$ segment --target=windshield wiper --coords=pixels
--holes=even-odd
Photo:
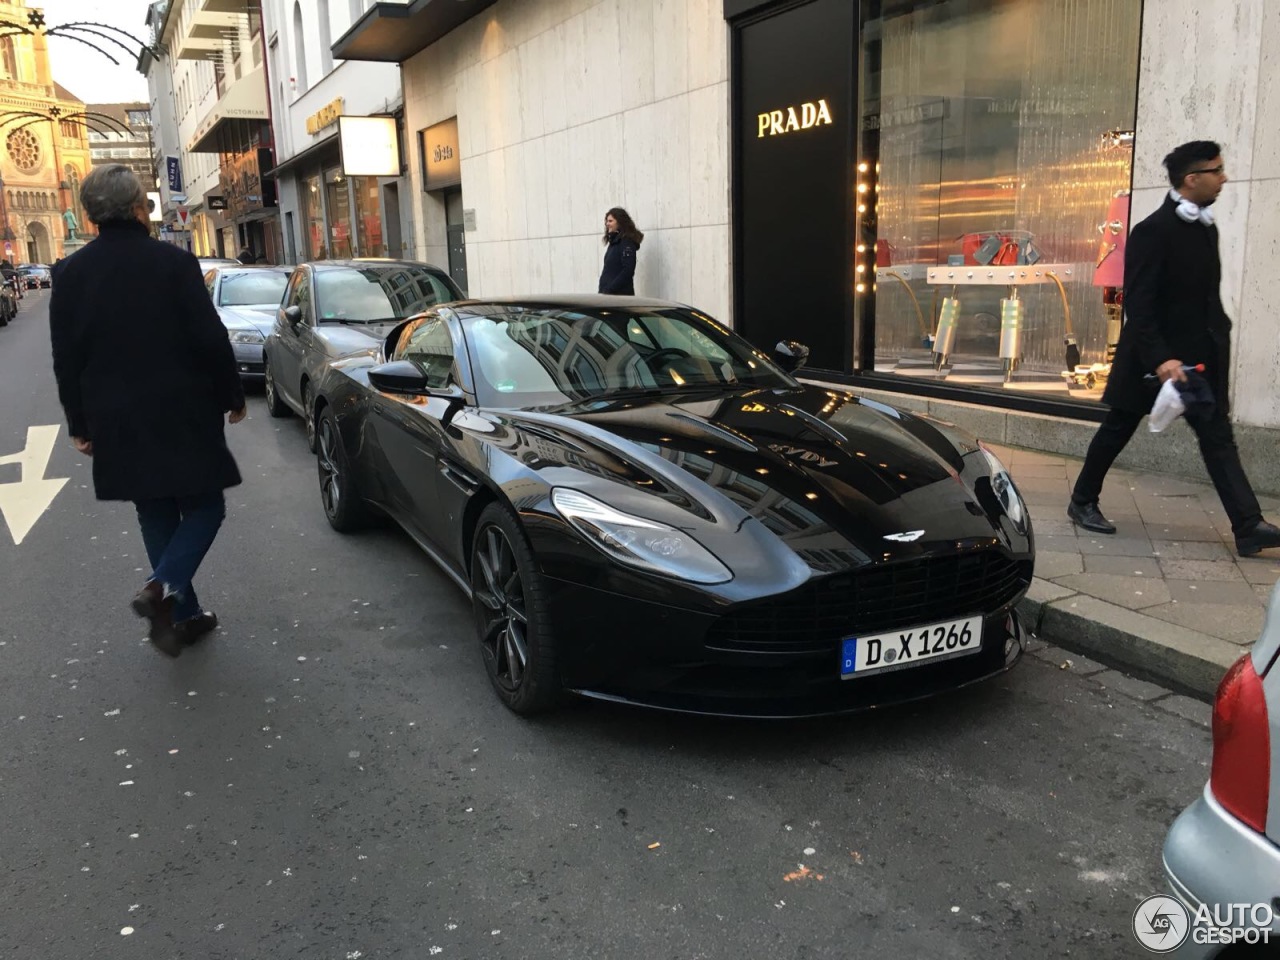
[[[368,325],[383,322],[379,320],[368,320],[344,318],[322,318],[319,322],[323,324],[362,325]]]

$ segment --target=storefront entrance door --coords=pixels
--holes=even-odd
[[[449,272],[451,277],[464,293],[468,292],[463,201],[461,190],[446,191],[446,214]]]

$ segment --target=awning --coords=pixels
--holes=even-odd
[[[252,121],[263,121],[269,119],[264,70],[260,65],[231,84],[206,117],[201,121],[187,147],[188,152],[201,153],[220,152],[222,132],[237,123]]]
[[[377,2],[330,48],[335,59],[401,63],[442,38],[460,25],[494,4],[497,0],[413,0],[409,3]]]
[[[264,172],[263,176],[278,176],[310,162],[322,159],[326,156],[337,156],[339,149],[339,139],[336,133],[321,140],[277,164],[273,169]]]

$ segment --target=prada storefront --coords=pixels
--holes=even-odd
[[[1142,0],[724,0],[733,35],[735,314],[739,329],[757,345],[795,338],[811,347],[810,368],[858,383],[1004,405],[1083,412],[1101,396],[1122,320],[1124,244],[1128,226]]]

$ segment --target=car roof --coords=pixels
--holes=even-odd
[[[533,309],[634,312],[657,309],[688,309],[687,305],[678,302],[647,298],[589,294],[572,295],[566,294],[547,294],[541,295],[508,296],[489,298],[475,298],[448,305],[460,312],[480,312],[487,306],[500,307],[518,306]]]
[[[262,271],[291,272],[293,268],[287,265],[263,264],[242,264],[237,261],[224,262],[218,261],[213,267],[223,272],[235,272],[244,271],[249,272]]]
[[[309,261],[304,265],[309,266],[319,271],[342,268],[349,269],[372,266],[389,267],[411,267],[422,268],[441,273],[447,273],[443,269],[433,264],[419,261],[391,259],[387,258],[352,258],[350,259],[314,261]]]

